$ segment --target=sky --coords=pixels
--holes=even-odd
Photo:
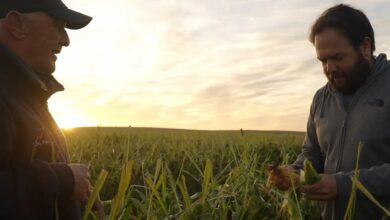
[[[317,58],[315,51],[308,39],[309,28],[321,12],[337,3],[347,3],[364,11],[372,23],[376,36],[376,54],[390,52],[390,15],[390,2],[386,0],[365,1],[361,0],[339,1],[307,0],[112,0],[64,0],[68,7],[92,16],[93,20],[88,26],[80,30],[68,30],[71,42],[70,46],[63,49],[57,60],[57,69],[54,75],[66,88],[64,92],[56,93],[49,101],[49,107],[60,126],[64,128],[83,126],[116,126],[155,127],[218,130],[226,129],[281,130],[304,131],[312,98],[315,92],[327,82]]]

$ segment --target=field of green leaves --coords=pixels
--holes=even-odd
[[[292,163],[299,152],[303,138],[303,133],[295,132],[237,131],[210,131],[140,128],[97,128],[77,128],[64,131],[68,141],[71,162],[89,164],[94,185],[96,191],[100,190],[100,197],[104,202],[107,219],[273,219],[288,219],[288,213],[283,204],[284,196],[283,192],[266,187],[266,167],[282,158],[282,164]],[[319,219],[319,212],[312,203],[303,198],[299,198],[299,208],[304,219]],[[96,218],[92,213],[87,219]]]

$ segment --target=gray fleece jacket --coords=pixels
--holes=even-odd
[[[338,197],[334,201],[320,202],[320,206],[323,219],[328,220],[339,220],[343,219],[351,191],[352,183],[350,178],[355,167],[357,156],[357,150],[359,141],[363,144],[359,162],[360,181],[385,207],[389,207],[390,203],[390,63],[387,59],[385,54],[380,54],[376,59],[366,82],[353,96],[348,108],[344,107],[341,95],[328,83],[315,94],[311,107],[307,127],[307,131],[303,146],[302,151],[294,165],[302,168],[303,159],[308,158],[319,173],[334,174],[337,183]],[[358,192],[355,209],[354,219],[369,220],[381,219],[384,213],[362,194]]]

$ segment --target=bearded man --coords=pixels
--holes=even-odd
[[[311,161],[316,170],[322,175],[318,183],[301,187],[300,191],[309,199],[318,200],[323,220],[339,220],[343,219],[352,187],[351,177],[355,168],[358,154],[358,144],[363,143],[358,164],[360,182],[387,208],[390,204],[390,65],[385,54],[373,55],[375,48],[374,31],[366,15],[361,11],[347,5],[340,4],[328,9],[316,20],[311,29],[310,40],[314,45],[318,59],[322,65],[324,73],[328,80],[327,84],[316,92],[311,106],[303,148],[295,163],[288,168],[301,169],[305,158]],[[381,219],[383,215],[382,211],[362,194],[358,192],[355,206],[353,219],[372,220]],[[270,176],[276,186],[281,187],[278,175]]]

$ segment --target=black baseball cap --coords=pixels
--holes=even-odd
[[[70,9],[60,0],[0,0],[0,18],[5,17],[9,11],[14,10],[23,13],[36,12],[41,11],[46,13],[53,17],[67,22],[66,28],[73,29],[79,29],[85,27],[92,19],[92,17]]]

